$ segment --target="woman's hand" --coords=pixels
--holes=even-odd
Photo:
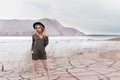
[[[33,51],[30,51],[31,54],[33,54]]]

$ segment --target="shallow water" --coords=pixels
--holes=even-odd
[[[20,59],[22,55],[31,49],[31,44],[32,40],[31,36],[24,37],[22,36],[14,36],[10,37],[12,36],[6,37],[4,36],[3,38],[1,35],[0,40],[0,62],[3,61],[11,60]],[[97,47],[99,45],[105,44],[106,42],[107,41],[86,41],[85,38],[81,40],[81,37],[79,36],[71,36],[73,37],[67,36],[69,37],[64,36],[64,37],[57,36],[55,37],[49,37],[49,44],[47,48],[48,50],[49,48],[49,53],[51,49],[52,51],[51,47],[55,48],[56,50],[56,52],[60,50],[61,51],[63,50],[63,54],[66,48],[67,50],[69,46],[69,49],[71,49],[71,47],[75,47],[73,48],[77,47],[75,45],[82,47]],[[107,44],[108,42],[108,44],[112,42],[112,43],[115,41],[108,41]],[[62,49],[60,49],[61,47]]]

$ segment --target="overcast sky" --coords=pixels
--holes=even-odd
[[[75,27],[76,28],[88,34],[120,34],[120,0],[0,0],[0,19],[37,19],[46,18],[55,19],[65,26]]]

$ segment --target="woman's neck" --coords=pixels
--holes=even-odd
[[[41,38],[43,38],[43,35],[42,34],[37,32],[36,34]]]
[[[39,32],[35,32],[37,33],[36,34],[41,35],[43,34]]]

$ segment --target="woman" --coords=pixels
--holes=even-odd
[[[42,60],[41,61],[45,69],[46,73],[48,77],[48,80],[51,80],[48,66],[47,61],[47,57],[45,48],[48,44],[49,42],[48,37],[45,32],[45,27],[42,23],[38,22],[36,22],[33,24],[33,28],[35,29],[35,34],[32,35],[32,46],[31,50],[32,54],[33,67],[33,71],[34,79],[36,80],[37,78],[37,72],[38,60]]]

